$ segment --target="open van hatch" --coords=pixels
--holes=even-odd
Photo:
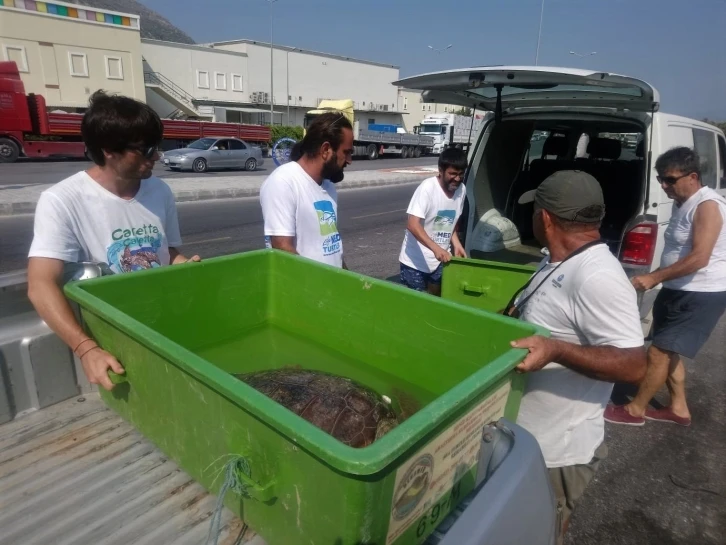
[[[423,101],[454,104],[493,111],[497,111],[497,99],[501,98],[501,110],[510,110],[519,107],[580,106],[614,108],[642,112],[652,112],[657,110],[659,105],[659,95],[656,89],[644,81],[629,77],[605,72],[563,68],[515,66],[493,66],[451,70],[420,75],[402,79],[392,84],[399,86],[423,91]]]

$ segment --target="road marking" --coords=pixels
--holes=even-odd
[[[372,217],[388,214],[402,212],[408,210],[405,208],[403,209],[399,209],[383,212],[365,215],[353,217],[350,219],[356,220],[354,219],[359,219],[363,218]]]
[[[215,242],[226,240],[233,238],[228,236],[229,237],[222,237],[216,238],[197,241],[184,243],[183,246],[185,246],[197,244],[201,244]]]

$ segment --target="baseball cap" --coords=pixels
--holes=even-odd
[[[603,219],[605,212],[605,206],[601,186],[593,176],[583,171],[575,170],[566,170],[556,172],[545,179],[536,190],[527,191],[517,200],[521,204],[534,202],[536,207],[544,209],[565,220],[587,223],[596,223]]]

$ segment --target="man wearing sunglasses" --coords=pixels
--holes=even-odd
[[[646,419],[689,426],[692,418],[685,397],[685,371],[681,357],[694,358],[711,334],[726,309],[726,199],[710,188],[702,186],[700,160],[696,151],[686,147],[676,147],[662,154],[656,162],[657,178],[667,196],[673,200],[672,216],[664,235],[664,247],[660,268],[651,273],[633,278],[632,283],[641,292],[663,284],[653,306],[652,344],[648,351],[648,370],[636,396],[629,404],[620,406],[608,405],[604,418],[613,423],[639,426],[644,424]],[[670,393],[671,405],[662,409],[650,409],[648,405],[653,397],[665,383]]]
[[[108,376],[108,370],[123,374],[123,368],[114,357],[100,348],[83,331],[62,292],[60,286],[65,264],[85,261],[104,262],[115,274],[198,260],[199,256],[188,259],[178,251],[181,240],[174,197],[167,184],[152,175],[153,166],[158,157],[158,146],[163,136],[163,125],[157,114],[147,105],[127,97],[107,95],[100,90],[91,97],[90,106],[82,120],[81,132],[88,154],[95,164],[87,170],[79,172],[42,192],[35,212],[34,237],[29,253],[28,274],[29,298],[43,320],[79,357],[88,380],[109,390],[114,388]]]

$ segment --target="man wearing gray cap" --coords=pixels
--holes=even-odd
[[[549,253],[530,280],[513,299],[505,313],[544,327],[551,332],[551,338],[534,336],[514,341],[512,346],[530,351],[516,371],[530,373],[522,400],[517,422],[536,437],[542,450],[556,496],[561,543],[573,508],[608,451],[604,443],[604,413],[614,382],[638,383],[646,372],[646,359],[636,293],[619,262],[600,238],[599,231],[605,208],[601,186],[591,175],[580,171],[559,171],[547,178],[536,190],[525,193],[519,199],[520,203],[534,202],[533,229],[538,241],[549,249]]]

